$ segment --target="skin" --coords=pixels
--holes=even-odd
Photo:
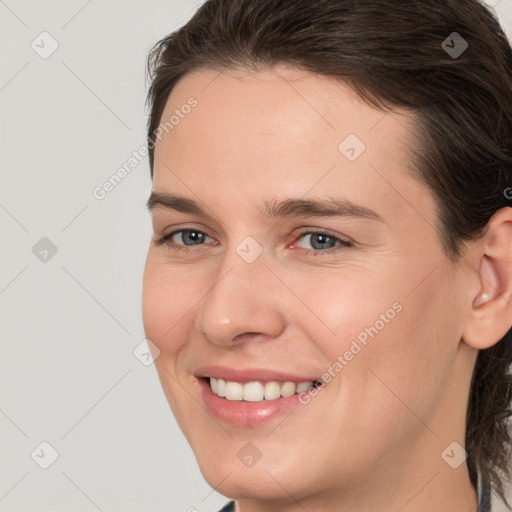
[[[160,351],[155,363],[166,397],[208,483],[224,495],[237,500],[241,512],[278,511],[477,511],[476,494],[470,483],[466,463],[453,470],[440,455],[452,441],[464,445],[465,417],[470,381],[478,350],[495,344],[512,324],[510,311],[512,216],[508,207],[491,218],[487,235],[467,246],[463,259],[453,264],[443,250],[437,230],[436,204],[430,191],[410,175],[415,118],[400,110],[385,114],[366,105],[346,84],[283,66],[265,70],[197,70],[183,78],[171,93],[162,119],[167,119],[193,95],[199,105],[156,144],[153,191],[178,194],[200,203],[209,216],[182,213],[157,205],[152,211],[154,235],[148,253],[143,286],[143,318],[146,335]],[[240,368],[265,368],[321,377],[364,329],[372,325],[397,301],[403,308],[308,404],[296,408],[287,416],[261,426],[241,427],[217,420],[204,408],[193,373],[201,365],[216,364]],[[258,212],[266,200],[340,198],[374,210],[383,220],[347,217],[268,218]],[[197,230],[207,235],[203,244],[186,246],[187,252],[154,242],[160,235],[182,228]],[[348,134],[357,134],[367,149],[352,163],[337,148]],[[303,235],[309,228],[354,243],[349,248],[331,240],[331,252],[322,254],[312,237]],[[265,250],[253,263],[246,263],[235,250],[250,235]],[[261,460],[248,469],[236,455],[249,440],[261,453]],[[178,235],[173,237],[174,245],[192,243]]]

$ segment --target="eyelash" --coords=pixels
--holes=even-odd
[[[299,240],[308,235],[323,235],[340,243],[336,246],[326,250],[314,249],[302,249],[307,257],[312,253],[314,257],[334,254],[341,250],[353,247],[354,245],[351,241],[336,237],[324,231],[317,231],[307,230],[298,234],[295,240]],[[179,233],[190,232],[195,232],[210,236],[202,231],[190,228],[182,228],[163,235],[154,241],[158,246],[165,245],[173,251],[180,251],[189,252],[193,245],[189,246],[172,242],[169,241],[173,236]],[[198,245],[205,245],[203,244],[195,244]]]

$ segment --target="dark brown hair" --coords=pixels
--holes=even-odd
[[[306,71],[346,81],[369,105],[382,110],[404,108],[415,113],[415,142],[410,149],[415,156],[416,176],[431,189],[437,201],[440,239],[447,254],[454,262],[460,259],[465,241],[474,240],[484,233],[490,217],[500,208],[512,205],[505,192],[512,183],[512,49],[494,14],[477,0],[286,0],[207,0],[188,23],[156,44],[148,56],[150,117],[148,123],[148,141],[151,175],[153,171],[155,136],[167,100],[176,83],[188,73],[199,68],[266,68],[285,63]],[[493,347],[479,352],[471,385],[467,412],[466,439],[467,460],[471,481],[476,487],[478,471],[485,487],[492,487],[505,502],[504,482],[510,480],[511,433],[509,427],[511,398],[512,330]],[[469,45],[461,55],[450,53],[450,48],[462,48],[463,40]],[[454,31],[462,38],[454,44]]]

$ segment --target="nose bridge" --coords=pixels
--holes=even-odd
[[[215,277],[202,301],[196,314],[195,323],[196,329],[214,343],[221,345],[228,345],[233,343],[238,336],[245,334],[258,334],[264,337],[277,337],[284,328],[284,315],[280,309],[277,291],[278,282],[267,267],[267,262],[264,253],[257,254],[255,241],[246,239],[235,248],[229,250],[215,273]]]

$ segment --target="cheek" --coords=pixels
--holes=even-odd
[[[384,433],[391,430],[404,433],[412,428],[424,428],[415,415],[427,421],[442,399],[456,354],[459,339],[458,326],[458,314],[456,310],[456,296],[439,274],[408,295],[398,297],[401,309],[387,324],[373,323],[374,327],[384,326],[373,337],[369,336],[366,345],[343,372],[345,379],[341,387],[341,401],[350,404],[344,411],[360,411],[354,419],[357,423],[354,429],[365,428],[370,425]],[[357,402],[364,403],[364,407],[357,407]]]
[[[298,276],[294,288],[298,297],[308,306],[308,311],[297,301],[290,321],[300,326],[322,351],[332,363],[341,355],[352,348],[352,355],[347,354],[351,360],[355,354],[363,354],[365,348],[369,346],[371,341],[384,337],[392,324],[397,322],[403,309],[400,291],[388,270],[383,267],[361,268],[351,264],[350,268],[337,270],[329,269],[329,272],[319,272],[315,275],[310,274],[305,280],[304,275]],[[360,346],[360,351],[354,341]]]
[[[180,349],[180,341],[185,339],[183,335],[177,335],[183,330],[190,318],[188,316],[199,296],[195,290],[198,284],[194,281],[194,286],[190,285],[191,281],[184,278],[184,268],[172,268],[162,262],[160,256],[150,249],[144,271],[142,298],[142,307],[143,323],[146,336],[159,348],[162,353],[174,353]]]
[[[170,268],[157,252],[150,248],[144,271],[142,295],[142,310],[145,335],[161,352],[154,362],[164,393],[178,423],[182,431],[186,425],[187,410],[190,406],[189,396],[184,390],[183,385],[178,383],[179,377],[178,368],[182,351],[186,344],[187,337],[185,331],[189,329],[187,321],[189,312],[197,299],[196,295],[191,295],[183,277],[183,269]]]
[[[400,435],[417,426],[421,429],[422,425],[411,413],[411,409],[421,417],[428,417],[442,396],[457,350],[459,335],[459,314],[456,310],[457,294],[449,284],[449,269],[440,268],[418,287],[417,270],[408,277],[406,269],[389,272],[354,273],[358,279],[346,275],[330,281],[316,280],[315,287],[310,282],[297,290],[313,308],[315,315],[307,314],[310,321],[295,319],[322,350],[328,362],[322,379],[337,391],[329,408],[338,418],[332,425],[338,430],[348,429],[344,434],[353,436],[355,432],[363,432],[361,443],[367,444],[366,434],[370,425],[376,436]]]

